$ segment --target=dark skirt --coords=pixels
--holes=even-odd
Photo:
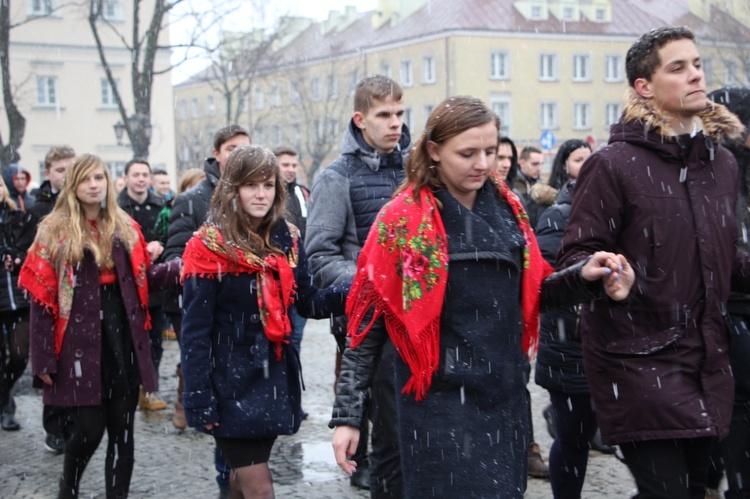
[[[273,445],[277,437],[262,438],[258,439],[243,439],[223,438],[215,436],[216,445],[233,470],[234,469],[268,462]]]
[[[127,316],[118,284],[101,285],[102,364],[102,399],[125,396],[140,386],[140,376]]]

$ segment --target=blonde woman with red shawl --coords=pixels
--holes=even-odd
[[[379,214],[361,254],[348,302],[350,345],[345,352],[330,426],[336,426],[333,443],[337,463],[349,474],[357,464],[346,459],[356,449],[361,421],[366,413],[370,383],[387,334],[401,357],[394,370],[395,385],[403,390],[396,396],[405,497],[522,497],[525,491],[529,423],[526,410],[528,359],[536,352],[540,301],[546,308],[596,299],[625,299],[633,282],[633,271],[622,256],[602,251],[580,265],[555,275],[540,253],[520,201],[493,172],[498,143],[499,118],[482,102],[470,96],[445,99],[433,112],[407,164],[405,184]]]
[[[105,466],[106,498],[127,497],[134,463],[133,422],[140,384],[146,393],[156,391],[157,381],[151,359],[147,330],[150,326],[147,307],[149,285],[165,288],[176,283],[179,277],[179,260],[151,267],[145,241],[139,227],[116,203],[116,194],[105,163],[97,156],[86,154],[74,159],[53,211],[43,219],[20,273],[19,285],[27,290],[31,298],[30,329],[31,366],[35,386],[43,389],[43,400],[46,405],[65,407],[69,424],[58,498],[78,498],[82,474],[106,431],[108,436]]]

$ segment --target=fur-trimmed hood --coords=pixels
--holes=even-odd
[[[551,186],[540,182],[538,182],[531,187],[530,194],[531,199],[541,206],[550,206],[555,202],[558,195],[558,190]]]
[[[651,129],[663,137],[673,137],[666,115],[655,106],[652,99],[646,99],[642,97],[632,88],[628,88],[624,97],[623,113],[620,122],[613,125],[611,131],[612,138],[616,136],[616,128],[632,123],[641,123],[647,131]],[[706,99],[706,109],[697,115],[701,122],[704,134],[711,138],[717,144],[740,139],[744,130],[744,126],[736,116],[728,110],[725,106]]]

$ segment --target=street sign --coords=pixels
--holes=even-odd
[[[542,133],[540,140],[540,144],[543,150],[547,151],[551,151],[554,147],[556,143],[556,139],[554,134],[551,130],[547,130]]]

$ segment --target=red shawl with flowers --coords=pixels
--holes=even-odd
[[[193,276],[213,278],[221,278],[222,274],[257,273],[258,286],[257,297],[261,320],[268,340],[275,344],[276,359],[281,360],[282,350],[282,343],[288,343],[292,328],[288,313],[288,309],[294,302],[296,284],[293,269],[297,263],[297,246],[300,232],[293,225],[289,225],[292,234],[293,244],[289,255],[270,254],[261,259],[255,254],[233,246],[234,252],[231,258],[227,246],[217,226],[210,224],[201,226],[188,243],[182,258],[182,280]]]
[[[27,290],[33,299],[43,306],[53,315],[55,322],[54,334],[55,356],[59,358],[65,333],[73,302],[75,286],[75,264],[71,262],[63,262],[52,258],[50,248],[68,245],[68,236],[62,235],[53,239],[51,229],[43,219],[38,229],[38,238],[29,250],[19,275],[18,285]],[[129,250],[129,255],[140,302],[146,317],[145,329],[151,329],[150,317],[148,310],[148,292],[147,271],[150,264],[150,257],[146,247],[146,243],[138,225],[134,220],[130,219],[132,231],[117,236]],[[97,225],[92,225],[94,231]]]
[[[377,318],[384,316],[387,330],[401,358],[409,367],[412,375],[401,392],[414,394],[418,401],[425,398],[439,364],[440,318],[447,284],[448,270],[447,237],[434,196],[426,186],[417,194],[410,186],[388,203],[380,212],[359,257],[356,274],[347,301],[348,331],[351,338],[350,344],[353,349],[361,343]],[[541,282],[554,270],[542,257],[527,216],[519,200],[498,176],[492,175],[490,179],[512,209],[525,240],[521,296],[523,327],[522,347],[530,359],[534,357],[538,344],[539,312]],[[360,326],[366,313],[374,309],[372,320],[360,332]]]

